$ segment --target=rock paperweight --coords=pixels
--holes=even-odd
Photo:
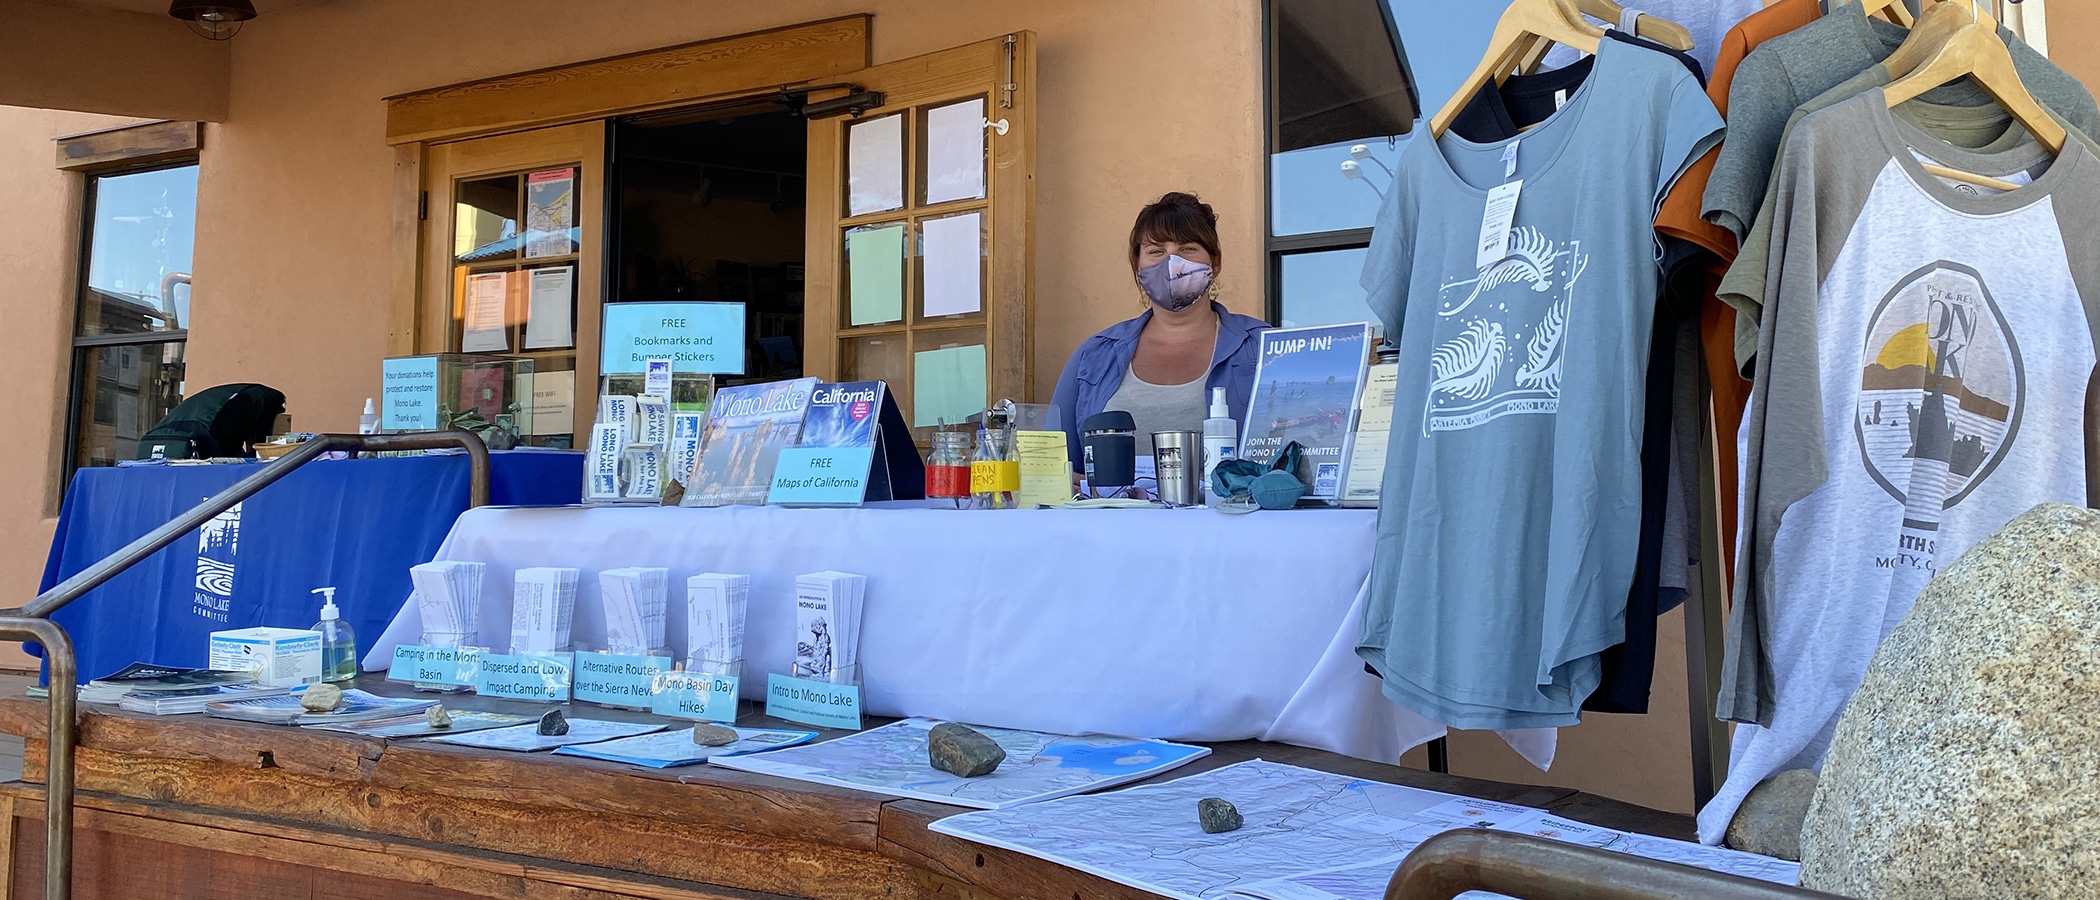
[[[935,769],[966,778],[980,777],[992,773],[1005,759],[1005,751],[994,741],[978,731],[957,723],[941,723],[930,730],[928,740],[929,763]]]
[[[430,728],[439,729],[449,729],[454,722],[448,711],[441,705],[429,707],[426,713],[426,720]]]
[[[1207,833],[1214,834],[1225,833],[1237,830],[1243,826],[1243,818],[1233,804],[1221,798],[1205,798],[1198,801],[1197,808],[1200,823],[1203,830]]]
[[[343,694],[342,690],[333,684],[320,683],[311,686],[301,693],[299,702],[302,708],[311,712],[322,713],[332,711],[340,704]]]
[[[537,733],[546,736],[553,736],[566,735],[570,729],[569,723],[561,710],[553,709],[544,714],[538,722]]]
[[[698,724],[692,728],[692,740],[696,745],[708,747],[718,747],[732,744],[740,738],[737,732],[730,728],[712,724]]]

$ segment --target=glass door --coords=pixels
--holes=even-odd
[[[858,115],[810,121],[806,345],[812,373],[838,380],[885,380],[922,444],[940,421],[953,424],[997,399],[1029,400],[1033,374],[1028,343],[1032,310],[1033,36],[1019,33],[859,71],[848,76],[872,103]],[[813,105],[837,98],[811,95]]]
[[[517,411],[536,445],[569,447],[592,419],[596,384],[602,245],[604,122],[594,122],[430,146],[425,167],[424,278],[417,344],[418,353],[453,352],[532,359],[530,401]],[[471,385],[464,385],[456,409],[478,408]]]

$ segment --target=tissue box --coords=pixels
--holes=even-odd
[[[315,684],[321,680],[321,633],[313,630],[260,627],[210,633],[209,667],[214,670],[253,671],[260,682],[287,687]]]

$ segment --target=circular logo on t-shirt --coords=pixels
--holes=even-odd
[[[1942,511],[1958,504],[1989,477],[2008,452],[2018,432],[2024,396],[2024,365],[2008,322],[1977,269],[1941,259],[1901,278],[1874,310],[1867,327],[1855,429],[1865,469],[1904,508],[1908,527],[1935,530]]]

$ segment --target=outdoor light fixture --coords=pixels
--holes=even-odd
[[[214,41],[227,40],[237,34],[245,21],[256,17],[257,13],[250,0],[173,0],[169,10],[170,17],[185,21],[190,29],[201,36]]]

